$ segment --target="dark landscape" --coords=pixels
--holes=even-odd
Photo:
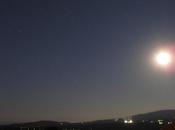
[[[64,122],[46,121],[42,121],[25,123],[21,123],[6,125],[2,125],[0,126],[0,130],[159,130],[164,126],[172,124],[175,120],[175,110],[162,110],[160,111],[152,112],[143,114],[135,115],[125,118],[114,119],[100,120],[87,122],[75,123]],[[127,120],[131,120],[134,122],[124,122]],[[160,122],[161,120],[161,124]]]

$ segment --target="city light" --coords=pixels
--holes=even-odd
[[[124,123],[128,123],[128,121],[126,120],[124,120]]]
[[[163,120],[159,120],[157,121],[159,125],[162,125],[163,124]]]
[[[124,123],[127,124],[132,124],[133,122],[133,120],[124,120]]]

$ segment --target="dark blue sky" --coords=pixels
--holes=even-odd
[[[0,121],[26,121],[45,120],[68,121],[83,121],[110,118],[127,116],[128,115],[162,109],[171,109],[175,108],[174,99],[175,83],[173,74],[168,74],[153,65],[150,61],[150,57],[155,49],[168,42],[174,43],[175,25],[175,0],[24,0],[0,0],[0,57],[1,61],[0,68]]]

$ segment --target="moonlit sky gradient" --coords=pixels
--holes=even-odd
[[[174,109],[175,105],[174,101],[175,97],[175,76],[173,72],[166,72],[152,63],[152,56],[156,49],[167,43],[175,43],[175,0],[0,0],[0,57],[1,61],[0,68],[0,121],[4,122],[8,121],[13,122],[44,120],[67,121],[85,121],[121,117],[144,112],[163,109]]]

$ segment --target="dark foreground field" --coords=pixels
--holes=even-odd
[[[144,123],[126,124],[117,123],[99,124],[92,124],[76,123],[72,124],[66,123],[68,124],[40,124],[36,125],[32,124],[17,124],[5,126],[1,126],[0,129],[1,130],[161,130],[159,129],[163,126],[161,125],[148,123]]]

